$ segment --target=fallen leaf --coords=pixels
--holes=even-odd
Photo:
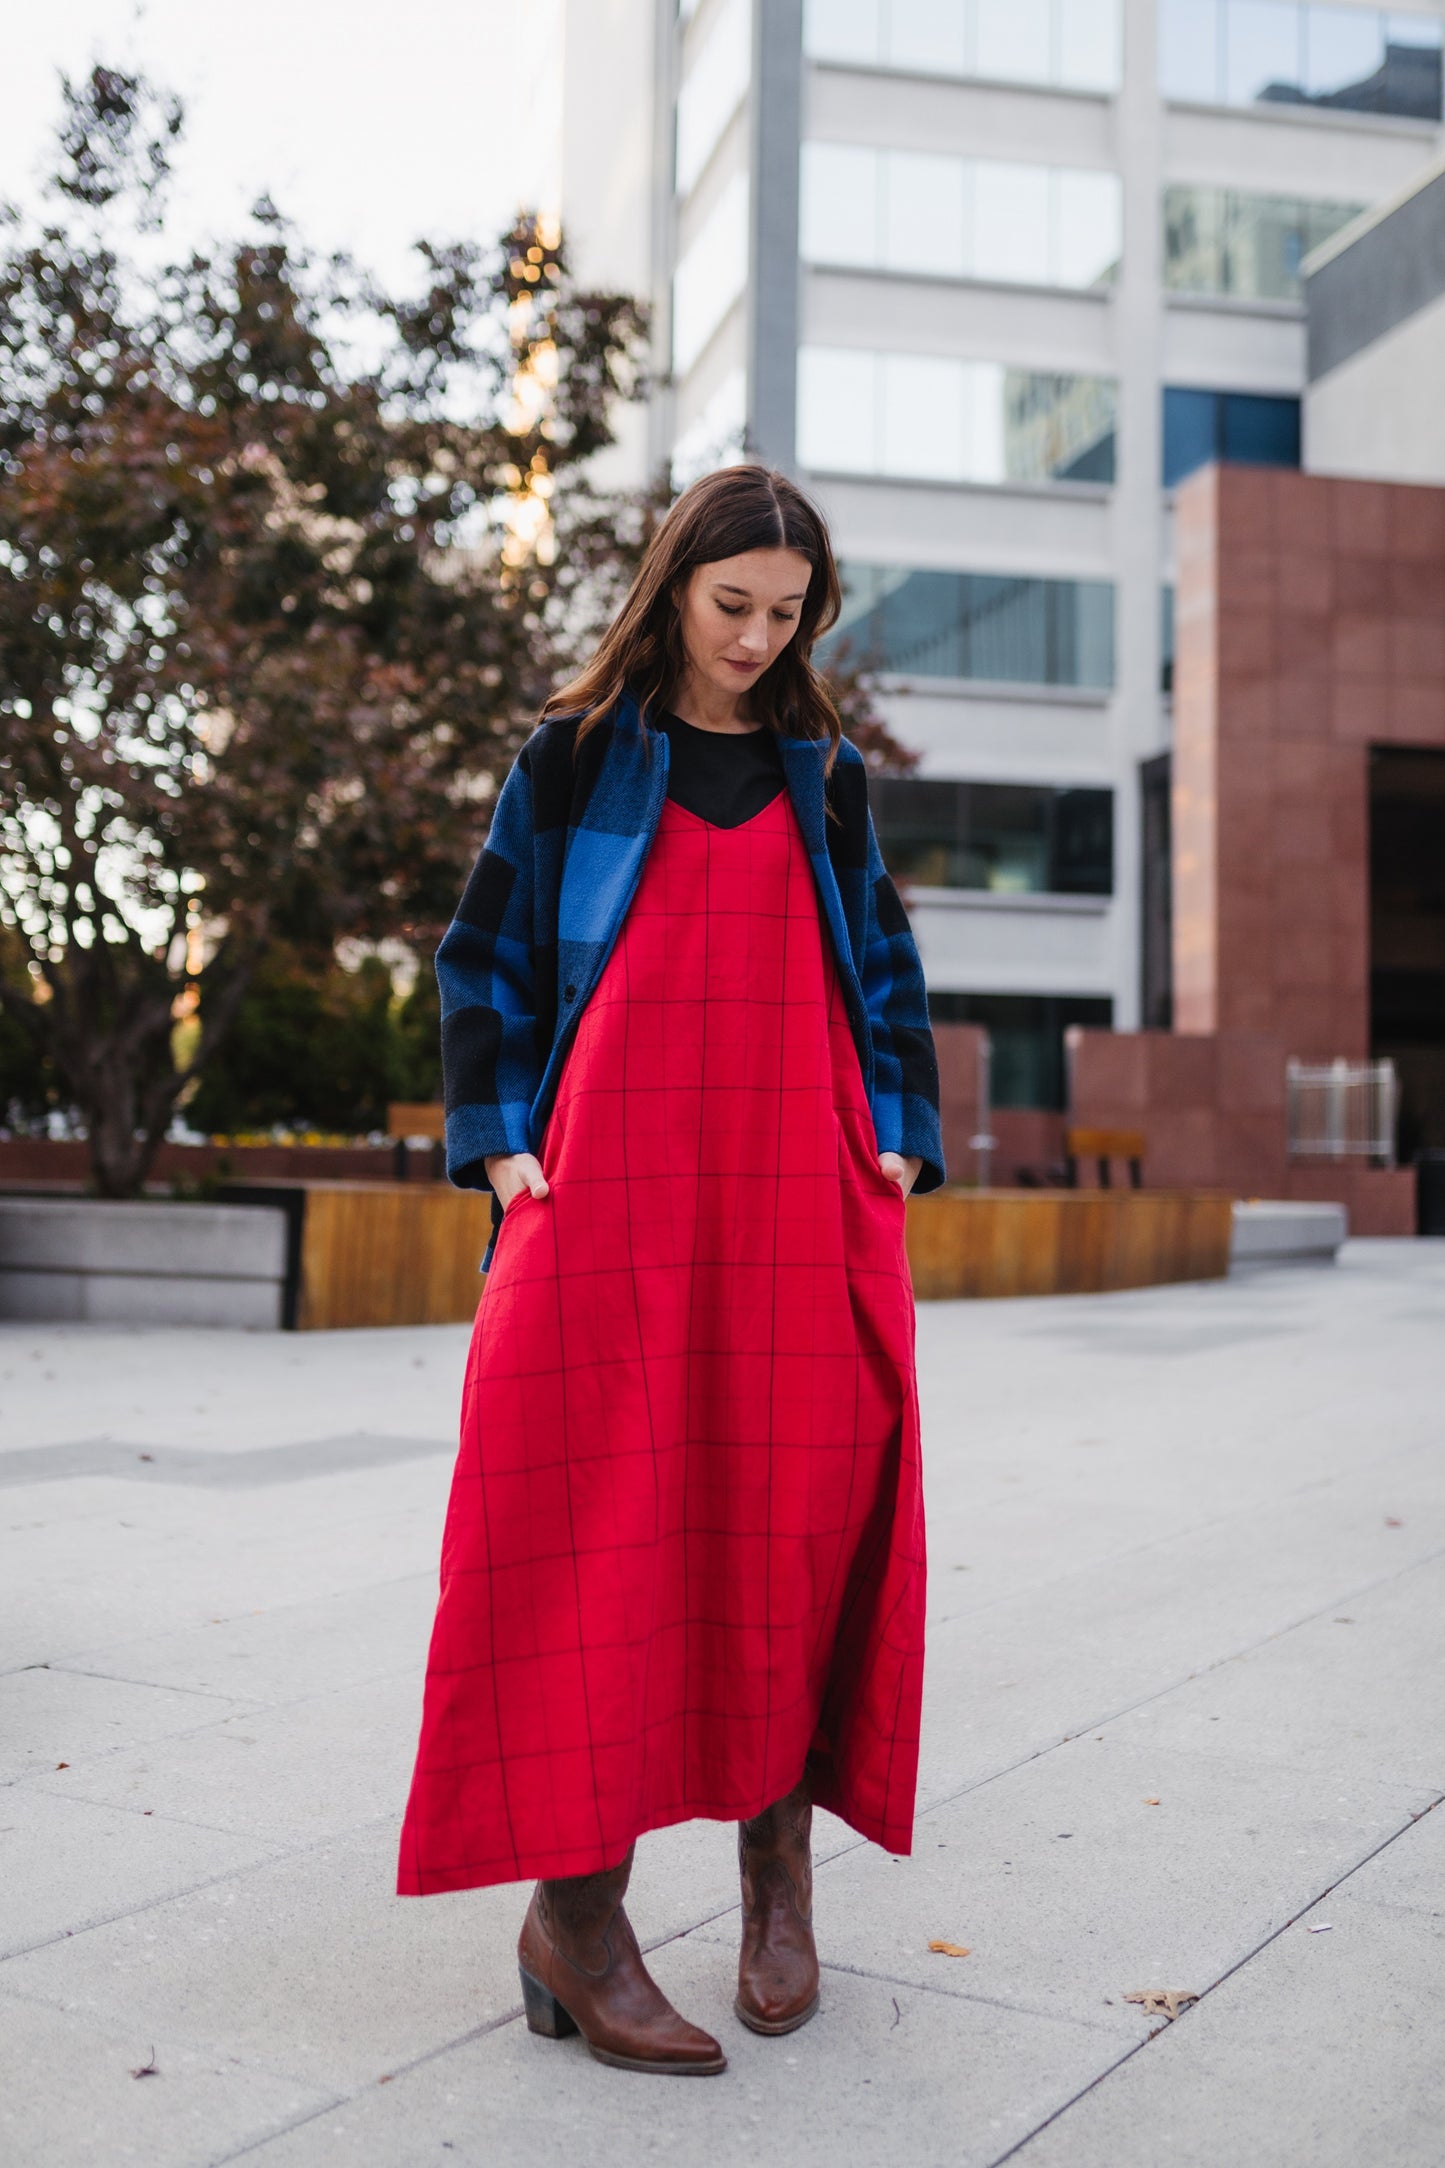
[[[1385,1518],[1385,1525],[1391,1527],[1399,1527],[1403,1526],[1403,1522],[1401,1518],[1388,1514]]]
[[[1147,1796],[1142,1802],[1151,1806],[1161,1804],[1159,1796]]]
[[[69,1768],[70,1764],[64,1760],[56,1764],[56,1770],[64,1770]]]
[[[142,1452],[137,1456],[140,1461],[145,1462],[153,1462],[155,1457],[152,1453]]]
[[[1128,1992],[1123,1996],[1124,2001],[1142,2005],[1146,2014],[1167,2016],[1172,2021],[1185,2004],[1199,1999],[1197,1992],[1184,1990],[1145,1990]]]
[[[142,2066],[132,2069],[130,2073],[135,2080],[159,2074],[154,2045],[152,2047],[149,2061]]]
[[[946,1940],[932,1940],[928,1945],[930,1952],[946,1955],[950,1957],[959,1958],[967,1956],[971,1952],[967,1946],[961,1946]]]

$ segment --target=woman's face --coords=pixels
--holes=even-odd
[[[810,561],[799,551],[778,547],[757,549],[694,567],[684,585],[681,601],[681,630],[688,661],[695,676],[734,694],[751,688],[794,634],[811,575]]]

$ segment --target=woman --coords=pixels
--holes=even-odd
[[[658,2073],[710,2074],[726,2067],[719,2043],[680,2017],[647,1973],[622,1906],[638,1835],[689,1818],[738,1820],[743,1912],[736,2015],[758,2033],[791,2032],[818,2007],[809,1842],[814,1801],[896,1853],[910,1849],[921,1685],[924,1554],[904,1195],[942,1182],[936,1065],[918,956],[868,818],[864,769],[808,659],[840,607],[837,575],[822,516],[781,473],[735,465],[693,483],[662,521],[626,601],[584,673],[550,700],[500,792],[488,838],[439,953],[450,1177],[493,1192],[489,1271],[471,1346],[417,1764],[401,1845],[399,1890],[414,1895],[537,1877],[518,1948],[528,2026],[555,2038],[579,2029],[599,2060]]]

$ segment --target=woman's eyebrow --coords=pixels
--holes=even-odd
[[[718,591],[734,593],[751,600],[751,591],[731,583],[718,582]],[[806,586],[803,590],[797,590],[778,599],[784,601],[801,601],[807,594]]]

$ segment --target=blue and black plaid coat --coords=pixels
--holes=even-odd
[[[499,1152],[538,1151],[573,1029],[603,970],[639,880],[666,795],[669,747],[665,734],[643,723],[635,697],[625,692],[614,712],[587,732],[574,756],[575,720],[559,716],[542,723],[522,748],[498,796],[488,837],[435,959],[440,987],[448,1174],[457,1185],[489,1189],[483,1158]],[[916,1189],[931,1190],[943,1182],[937,1066],[921,965],[904,910],[882,862],[868,806],[863,758],[846,739],[825,782],[826,740],[779,737],[784,773],[811,862],[871,1106],[879,1149],[923,1159]],[[841,818],[826,818],[825,800]]]

